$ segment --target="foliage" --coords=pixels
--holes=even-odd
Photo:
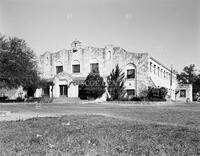
[[[164,87],[159,88],[155,87],[150,87],[148,88],[148,92],[147,96],[148,100],[155,101],[163,101],[164,100],[165,102],[165,98],[168,92],[166,88]]]
[[[28,47],[26,42],[24,40],[14,37],[7,38],[4,36],[0,35],[0,78],[2,83],[0,84],[5,84],[0,86],[0,87],[13,88],[20,87],[18,86],[23,86],[25,90],[33,86],[39,81],[39,79],[37,71],[37,65],[33,51]]]
[[[109,92],[111,96],[110,100],[119,100],[124,97],[125,92],[124,89],[124,78],[125,76],[121,69],[119,68],[118,63],[115,68],[116,69],[113,69],[109,76],[107,78],[108,92]]]
[[[196,75],[197,77],[195,70],[196,72],[195,68],[195,65],[194,64],[184,67],[183,72],[181,72],[181,73],[177,75],[177,80],[178,78],[179,82],[186,84],[193,84],[196,80]]]
[[[198,74],[194,64],[184,67],[183,72],[181,72],[181,73],[177,75],[177,79],[179,80],[179,83],[188,84],[192,84],[193,88],[193,98],[195,98],[198,93],[199,95],[200,91],[200,74]]]
[[[103,78],[104,77],[101,77],[99,73],[92,73],[92,72],[86,77],[85,84],[85,88],[84,88],[86,92],[88,97],[91,98],[96,98],[94,99],[101,97],[102,95],[105,91],[105,84]]]

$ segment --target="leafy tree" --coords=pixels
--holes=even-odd
[[[196,73],[195,66],[196,65],[192,64],[191,65],[184,67],[183,72],[181,72],[181,73],[177,75],[177,80],[178,78],[179,82],[186,84],[193,84],[196,80],[197,76]]]
[[[108,77],[107,76],[108,92],[109,92],[111,96],[111,100],[120,100],[124,95],[125,94],[124,89],[124,78],[125,76],[121,69],[119,68],[118,63],[115,68],[115,70],[114,68]]]
[[[105,91],[105,84],[103,78],[104,77],[101,77],[99,73],[95,73],[91,72],[86,78],[85,83],[85,88],[84,88],[86,92],[88,97],[92,98],[96,98],[94,99],[101,97]]]
[[[182,73],[181,71],[181,73],[177,75],[177,79],[179,80],[179,83],[188,84],[192,84],[193,88],[193,97],[195,97],[195,96],[199,91],[200,93],[200,74],[197,74],[195,67],[195,65],[193,64],[185,67],[184,68]]]
[[[15,88],[21,85],[22,86],[27,90],[31,87],[35,86],[39,81],[39,79],[37,69],[37,65],[34,53],[33,52],[27,45],[27,44],[24,40],[14,37],[7,38],[4,36],[0,35],[0,79],[3,85],[0,85],[0,87],[13,88]]]

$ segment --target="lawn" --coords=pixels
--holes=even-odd
[[[39,117],[26,120],[10,121],[6,121],[0,122],[0,156],[19,155],[41,155],[57,156],[72,155],[76,156],[80,155],[97,156],[103,155],[124,156],[136,155],[151,156],[169,156],[193,156],[200,155],[200,105],[196,104],[185,105],[153,106],[121,106],[88,104],[80,106],[78,105],[45,105],[39,110],[35,110],[32,105],[24,107],[22,112],[26,111],[43,112],[49,112],[53,111],[57,113],[72,113],[77,115],[67,115],[59,117],[49,117],[39,118]],[[20,112],[20,106],[1,106],[0,108],[4,110],[10,110]],[[91,115],[95,113],[101,113],[106,115]],[[78,114],[74,113],[77,109]]]

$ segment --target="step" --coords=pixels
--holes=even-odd
[[[66,98],[61,97],[59,98],[55,98],[53,99],[53,103],[82,103],[82,100],[79,98],[66,97]]]

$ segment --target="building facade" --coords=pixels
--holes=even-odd
[[[138,96],[142,96],[145,90],[147,90],[149,86],[154,87],[164,87],[168,89],[168,95],[173,101],[177,97],[175,96],[178,83],[177,84],[176,74],[156,60],[147,53],[135,53],[126,51],[122,48],[111,45],[109,45],[103,48],[97,48],[89,46],[87,47],[82,47],[81,42],[76,40],[71,43],[71,49],[64,49],[55,53],[47,52],[40,56],[39,61],[39,65],[41,76],[42,78],[47,79],[53,81],[55,85],[48,90],[50,96],[57,97],[65,96],[68,97],[79,97],[79,82],[84,81],[86,77],[91,71],[95,72],[99,72],[104,79],[105,80],[112,70],[118,64],[125,74],[125,87],[127,95]]]

